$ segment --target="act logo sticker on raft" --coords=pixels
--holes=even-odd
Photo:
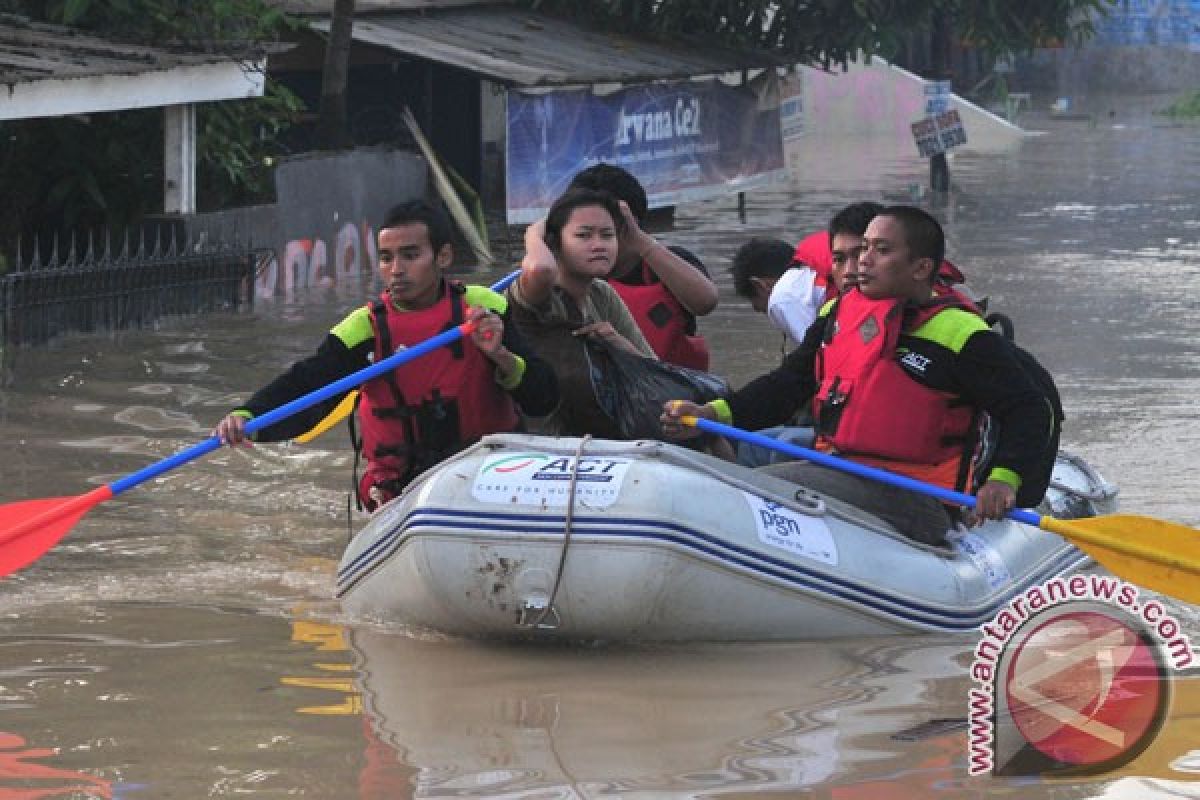
[[[618,499],[631,459],[588,456],[578,458],[535,452],[521,453],[502,453],[488,456],[480,467],[472,487],[472,497],[481,502],[526,505],[565,507],[568,503],[571,480],[575,480],[575,502],[599,509],[610,506]]]

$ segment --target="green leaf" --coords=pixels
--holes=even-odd
[[[91,0],[66,0],[63,8],[62,19],[63,23],[69,25],[74,24],[84,17],[91,6]]]

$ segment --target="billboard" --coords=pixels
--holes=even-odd
[[[618,164],[633,173],[644,184],[652,207],[693,201],[770,183],[785,176],[777,84],[770,72],[746,85],[730,86],[716,79],[682,81],[631,86],[601,95],[588,88],[540,92],[510,90],[507,95],[506,210],[510,224],[530,223],[541,217],[578,171],[598,162]]]

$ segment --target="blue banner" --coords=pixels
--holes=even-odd
[[[1095,32],[1094,40],[1097,44],[1117,46],[1152,46],[1185,47],[1193,50],[1200,49],[1200,3],[1196,0],[1126,0],[1113,6],[1094,18]]]
[[[514,225],[539,220],[577,172],[599,161],[616,164],[632,172],[645,186],[652,208],[698,200],[769,183],[785,175],[777,86],[774,80],[732,88],[715,79],[635,86],[599,96],[588,89],[559,90],[537,94],[510,89],[507,95],[507,220]]]

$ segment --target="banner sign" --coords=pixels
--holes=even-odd
[[[776,81],[732,87],[715,80],[642,84],[599,96],[587,88],[535,93],[511,90],[507,94],[507,219],[510,224],[529,223],[541,218],[577,172],[599,161],[619,165],[633,173],[646,188],[651,207],[694,201],[771,183],[786,176]]]
[[[780,79],[780,107],[782,140],[785,144],[796,141],[802,138],[804,134],[804,110],[803,81],[799,75],[790,74]]]
[[[1092,18],[1095,31],[1094,44],[1104,46],[1160,47],[1178,47],[1200,52],[1200,2],[1196,0],[1127,0],[1122,3],[1115,3],[1102,14],[1095,14]]]
[[[925,105],[925,112],[927,116],[945,113],[950,107],[952,89],[950,81],[927,81],[924,87]]]
[[[950,148],[967,143],[966,133],[960,116],[956,110],[952,109],[943,113],[921,119],[911,125],[915,142],[921,157],[927,157],[946,152]]]

